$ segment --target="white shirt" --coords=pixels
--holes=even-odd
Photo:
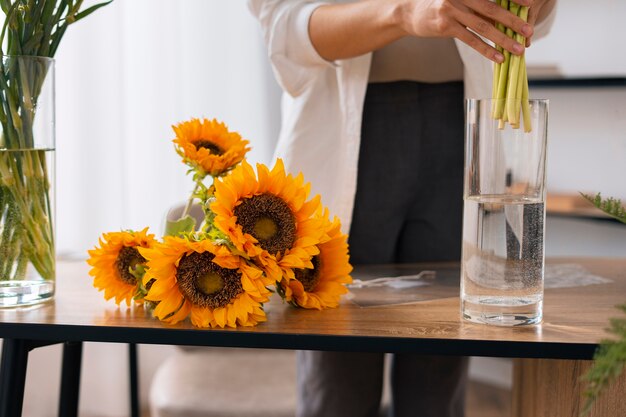
[[[323,204],[329,207],[330,212],[341,219],[343,231],[348,233],[352,216],[356,188],[362,112],[367,85],[372,54],[370,53],[354,58],[330,62],[322,58],[313,47],[308,31],[309,20],[313,11],[321,5],[330,3],[310,0],[248,0],[250,9],[260,22],[275,77],[284,91],[282,99],[282,127],[274,157],[283,159],[287,172],[295,174],[302,172],[306,181],[311,182],[313,194],[321,194]],[[491,62],[457,39],[456,44],[464,66],[465,96],[475,98],[487,98],[491,96],[492,70]],[[554,9],[550,16],[535,28],[534,39],[546,33],[554,17]]]

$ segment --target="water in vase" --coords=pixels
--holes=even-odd
[[[544,204],[541,200],[518,196],[496,195],[483,195],[478,197],[467,197],[464,203],[463,258],[461,274],[461,300],[463,317],[472,321],[498,325],[536,324],[541,321],[542,312],[544,264]]]
[[[22,150],[0,149],[0,307],[13,307],[34,304],[52,298],[54,293],[55,279],[54,210],[54,149],[28,149]]]

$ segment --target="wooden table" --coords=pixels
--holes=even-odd
[[[468,323],[459,317],[458,266],[453,264],[373,266],[356,270],[353,277],[363,279],[384,276],[410,275],[426,269],[438,271],[433,290],[452,296],[410,304],[361,308],[349,300],[343,300],[341,308],[325,311],[295,310],[275,298],[266,307],[268,321],[256,327],[233,330],[199,330],[187,323],[172,326],[161,324],[141,307],[117,308],[114,303],[104,301],[101,294],[93,288],[84,262],[59,262],[56,301],[35,307],[0,311],[0,335],[4,340],[1,381],[5,404],[0,404],[0,417],[19,415],[21,411],[23,388],[28,349],[52,343],[66,342],[68,363],[76,360],[71,347],[84,341],[130,343],[353,351],[408,352],[419,354],[504,357],[516,357],[514,371],[513,415],[517,417],[544,416],[578,416],[582,389],[578,378],[587,368],[599,341],[607,336],[604,330],[610,318],[620,314],[613,306],[626,301],[626,259],[571,259],[567,260],[549,260],[547,264],[576,263],[596,275],[611,279],[611,283],[570,288],[546,289],[543,324],[536,326],[505,328]],[[598,416],[626,416],[626,378],[622,378],[599,402],[591,415]],[[77,391],[77,376],[69,371],[67,389]]]

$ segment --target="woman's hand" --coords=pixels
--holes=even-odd
[[[402,0],[399,10],[399,23],[407,35],[423,37],[454,37],[462,41],[486,57],[496,62],[502,62],[504,58],[502,54],[478,36],[477,34],[501,46],[513,54],[520,55],[524,50],[524,46],[518,43],[500,31],[494,26],[494,22],[498,22],[528,38],[533,34],[533,21],[527,23],[498,4],[488,0]],[[523,6],[531,6],[529,13],[534,10],[534,21],[537,17],[536,4],[543,4],[550,0],[518,0],[517,3]]]
[[[529,39],[532,35],[534,23],[541,20],[552,8],[556,0],[517,0],[518,5],[529,6],[529,23],[525,22],[507,10],[490,0],[365,0],[352,2],[322,5],[313,11],[309,24],[309,35],[314,46],[320,55],[327,60],[345,59],[361,55],[380,48],[404,36],[437,37],[452,37],[460,39],[486,57],[497,62],[502,62],[503,55],[483,40],[480,36],[501,46],[514,54],[519,55],[523,53],[524,47],[494,27],[494,22],[501,23]]]

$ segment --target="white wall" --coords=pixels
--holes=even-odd
[[[554,77],[593,77],[626,76],[626,56],[623,52],[623,40],[626,35],[626,28],[623,24],[623,17],[626,13],[626,2],[619,0],[558,0],[556,17],[549,36],[535,43],[527,55],[528,73]]]
[[[626,200],[626,184],[624,173],[626,162],[626,87],[606,87],[584,88],[536,88],[531,91],[532,98],[550,98],[548,138],[547,185],[549,191],[574,193],[583,192],[593,193],[601,192],[606,196],[612,196]]]

